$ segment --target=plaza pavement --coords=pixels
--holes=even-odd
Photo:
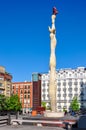
[[[19,126],[12,126],[11,124],[9,127],[7,124],[6,126],[0,126],[0,130],[66,130],[64,128],[60,128],[60,127],[49,127],[49,126],[40,126],[38,127],[38,126],[30,126],[30,125],[19,125]],[[79,117],[73,117],[73,116],[67,115],[63,117],[62,119],[71,119],[74,120],[74,119],[78,119]],[[15,116],[11,116],[11,119],[15,119]],[[25,117],[20,115],[20,114],[19,119],[22,119],[22,117]],[[3,116],[0,116],[0,119],[2,119],[3,118]],[[5,119],[7,116],[4,116]],[[28,118],[28,115],[27,115]],[[25,116],[26,117],[26,116]],[[30,117],[31,118],[31,117]]]
[[[28,126],[26,125],[22,126],[24,125],[16,126],[9,126],[5,125],[7,126],[2,126],[1,125],[0,130],[65,130],[65,129],[58,127],[45,127],[41,126],[43,127],[33,126]]]

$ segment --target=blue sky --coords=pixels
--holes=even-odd
[[[56,54],[57,64],[56,68],[58,69],[63,68],[75,68],[79,66],[85,66],[86,68],[86,0],[0,0],[0,65],[5,67],[7,72],[11,73],[13,77],[13,82],[22,81],[31,81],[31,76],[33,72],[48,72],[49,68],[50,46],[50,42],[49,35],[48,26],[51,26],[51,20],[52,8],[54,5],[58,9],[59,13],[57,16],[56,21],[56,33],[57,41]]]

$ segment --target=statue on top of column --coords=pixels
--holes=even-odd
[[[56,111],[56,58],[55,54],[56,42],[57,42],[56,39],[56,34],[55,23],[56,15],[58,12],[56,8],[54,6],[53,9],[53,13],[51,17],[52,21],[52,25],[53,26],[49,27],[50,37],[50,46],[51,50],[50,57],[50,76],[49,91],[50,103],[52,111]]]

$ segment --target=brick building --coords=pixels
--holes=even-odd
[[[32,82],[16,82],[12,83],[12,93],[14,94],[18,94],[19,97],[22,104],[22,107],[23,113],[28,113],[30,108],[32,108],[32,99],[33,101],[32,96]]]

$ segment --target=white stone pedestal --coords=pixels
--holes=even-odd
[[[44,117],[53,117],[51,118],[56,117],[64,117],[64,112],[57,112],[49,111],[45,111],[44,113]]]

